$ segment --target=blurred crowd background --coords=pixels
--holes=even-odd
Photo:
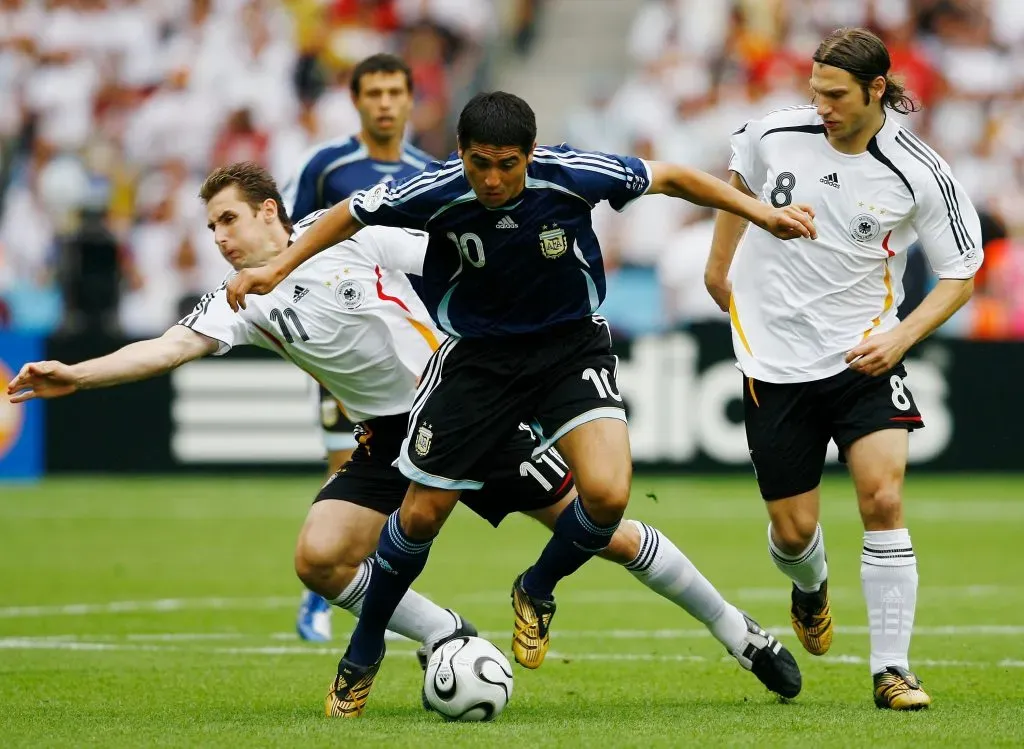
[[[283,183],[292,175],[309,146],[359,130],[348,92],[348,72],[361,58],[382,50],[402,54],[415,72],[416,106],[409,135],[416,145],[441,158],[452,150],[457,112],[472,94],[501,82],[501,68],[529,58],[533,44],[564,32],[545,23],[560,0],[0,0],[0,328],[67,333],[93,329],[136,337],[159,334],[223,277],[226,267],[212,245],[197,192],[203,176],[215,166],[247,158],[261,162]],[[747,120],[777,107],[806,102],[810,57],[822,35],[837,26],[866,25],[884,36],[895,67],[925,108],[903,121],[945,156],[983,215],[987,258],[974,300],[943,329],[945,335],[990,339],[1024,338],[1024,124],[1024,1],[999,0],[633,0],[637,11],[621,35],[629,65],[582,79],[559,117],[558,139],[586,148],[681,162],[725,176],[730,134]],[[722,319],[703,287],[702,271],[712,231],[712,215],[668,199],[650,198],[620,215],[601,210],[594,218],[613,271],[606,314],[621,333],[640,334]],[[924,257],[915,252],[905,280],[909,306],[921,298],[933,281]],[[586,12],[576,33],[586,33]]]

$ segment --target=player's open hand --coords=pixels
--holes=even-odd
[[[889,371],[901,361],[911,345],[896,329],[888,332],[870,336],[846,355],[846,361],[851,369],[872,376],[879,376]]]
[[[246,268],[239,271],[226,287],[226,300],[233,311],[237,312],[246,308],[245,299],[247,294],[265,295],[274,289],[281,280],[271,264],[257,268]]]
[[[71,367],[59,361],[30,362],[23,366],[18,375],[7,385],[7,393],[12,403],[18,403],[37,398],[55,398],[70,395],[79,389]]]
[[[817,239],[817,234],[814,224],[814,211],[808,204],[795,204],[780,208],[771,208],[762,227],[779,238],[785,240],[803,237],[813,239]]]

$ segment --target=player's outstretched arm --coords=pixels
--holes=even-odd
[[[286,277],[303,263],[320,252],[353,236],[363,225],[354,218],[349,209],[350,200],[346,199],[325,212],[288,247],[263,267],[242,269],[228,284],[226,291],[227,301],[233,312],[245,308],[245,296],[250,293],[260,295],[265,294],[272,290]]]
[[[662,162],[651,162],[652,180],[648,194],[663,194],[687,200],[693,203],[729,212],[749,221],[782,239],[805,237],[816,239],[817,235],[813,222],[814,212],[809,205],[795,204],[780,208],[774,208],[740,191],[721,180],[702,171],[679,165]]]
[[[934,288],[929,292],[916,309],[893,329],[885,333],[870,336],[847,354],[846,360],[852,369],[873,376],[884,374],[898,364],[911,347],[932,333],[968,301],[973,292],[974,284],[973,278],[963,279],[940,279]]]
[[[749,221],[735,214],[720,210],[717,215],[710,253],[706,264],[704,277],[706,289],[723,312],[728,312],[731,298],[731,284],[727,278],[735,252],[741,239],[747,228]],[[747,195],[753,197],[740,176],[732,171],[729,184]]]
[[[217,342],[184,326],[176,325],[159,338],[132,343],[111,354],[72,365],[56,361],[31,362],[24,365],[17,376],[8,384],[7,392],[12,402],[18,403],[36,398],[56,398],[69,395],[80,390],[106,387],[149,378],[165,373],[187,362],[215,352],[219,346]]]

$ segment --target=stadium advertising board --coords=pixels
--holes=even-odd
[[[42,471],[43,429],[43,404],[33,401],[22,404],[12,404],[4,393],[0,397],[0,479],[31,480],[39,477]],[[6,384],[26,362],[38,360],[42,352],[42,341],[36,337],[0,332],[0,380]]]
[[[53,470],[168,470],[182,468],[259,468],[314,467],[322,460],[315,401],[308,376],[265,351],[237,349],[225,358],[209,358],[186,366],[164,378],[106,391],[90,392],[50,404],[47,466]],[[735,367],[727,326],[709,325],[682,332],[618,343],[620,389],[629,410],[633,454],[638,467],[715,472],[751,470],[741,416],[742,377]],[[1016,374],[1024,370],[1024,344],[980,343],[934,338],[917,347],[907,362],[910,383],[927,427],[912,434],[910,464],[919,470],[1018,470],[1019,454],[1012,430],[1024,417],[1024,402],[1014,396]],[[90,345],[75,344],[77,353],[114,349],[116,342]],[[90,423],[94,436],[84,445],[74,436],[82,423]],[[51,358],[81,359],[67,351],[50,350]],[[832,445],[828,459],[836,464],[838,455]]]

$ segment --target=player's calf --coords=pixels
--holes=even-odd
[[[362,560],[358,560],[352,565],[346,560],[332,559],[306,547],[301,546],[296,549],[295,564],[296,575],[309,590],[329,600],[333,600],[349,585],[356,575]]]
[[[626,422],[615,418],[601,418],[581,425],[564,435],[557,443],[558,450],[567,462],[572,472],[579,498],[589,517],[595,524],[606,527],[616,525],[621,519],[628,504],[632,477],[632,467]]]
[[[409,538],[424,541],[432,539],[437,536],[446,520],[458,502],[460,492],[427,486],[412,482],[406,497],[398,511],[398,518],[403,533]]]
[[[344,502],[316,502],[312,507],[297,542],[294,558],[294,567],[297,575],[307,589],[301,600],[296,619],[296,629],[300,638],[308,641],[323,642],[331,640],[332,603],[337,603],[356,577],[364,559],[373,550],[383,518],[377,513]]]
[[[780,507],[771,502],[770,509],[772,520],[768,528],[768,549],[773,562],[792,582],[791,605],[791,624],[805,650],[814,655],[822,655],[830,649],[833,635],[833,625],[827,586],[828,567],[823,532],[816,521],[808,533],[805,522],[800,525],[797,538],[791,533],[799,524],[785,522],[787,518],[792,519],[793,514],[779,512]],[[802,542],[803,535],[809,535],[807,542]],[[810,513],[802,513],[808,518]]]
[[[616,525],[622,518],[628,505],[631,483],[631,470],[617,469],[612,465],[597,471],[591,470],[582,477],[574,471],[574,478],[579,499],[594,523],[604,526]]]

